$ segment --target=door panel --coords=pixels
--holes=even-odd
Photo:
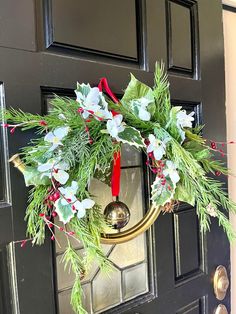
[[[207,138],[223,141],[225,136],[224,77],[224,62],[221,1],[199,0],[139,0],[119,1],[107,0],[97,1],[22,0],[20,5],[13,0],[2,0],[0,6],[0,68],[1,94],[5,95],[6,107],[11,106],[35,113],[45,113],[47,109],[47,100],[53,92],[71,95],[77,81],[90,83],[95,86],[101,77],[106,76],[114,92],[120,96],[128,81],[130,72],[149,85],[153,85],[153,73],[155,61],[163,59],[168,69],[173,105],[182,104],[188,110],[196,112],[197,122],[206,124],[203,135]],[[216,221],[212,220],[212,232],[203,237],[200,233],[195,210],[187,205],[181,205],[173,215],[164,215],[158,218],[152,238],[155,244],[155,261],[156,275],[152,274],[152,280],[157,284],[157,291],[152,292],[152,302],[146,302],[145,296],[117,306],[110,311],[129,314],[136,312],[144,314],[212,313],[217,304],[213,291],[211,280],[216,266],[222,264],[229,268],[229,246],[224,234],[218,227]],[[7,165],[7,142],[4,137],[1,141],[1,179],[0,198],[4,200],[0,208],[1,217],[0,246],[4,248],[6,244],[12,242],[8,247],[9,259],[9,278],[4,279],[6,288],[9,280],[15,286],[12,290],[13,310],[5,303],[3,313],[15,313],[32,314],[32,306],[34,314],[49,313],[58,313],[58,297],[57,290],[55,249],[48,235],[45,246],[31,248],[29,244],[22,250],[19,241],[25,238],[25,227],[24,216],[27,199],[27,192],[21,174],[11,167],[9,184]],[[35,135],[31,131],[23,133],[16,131],[13,137],[9,135],[9,155],[15,153]],[[230,312],[229,293],[224,302]],[[0,106],[4,105],[2,96]],[[5,188],[9,185],[11,192]]]

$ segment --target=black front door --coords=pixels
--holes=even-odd
[[[0,5],[0,106],[10,106],[34,113],[45,112],[49,98],[55,93],[62,95],[72,95],[77,81],[90,83],[95,86],[101,77],[107,77],[114,92],[119,95],[126,86],[131,71],[137,78],[152,86],[155,60],[164,60],[169,75],[173,105],[182,105],[188,110],[195,111],[198,122],[205,124],[204,134],[206,138],[223,141],[225,136],[224,77],[224,63],[221,0],[199,0],[107,0],[93,1],[71,0],[67,1],[59,0],[1,0]],[[225,236],[216,221],[212,221],[212,232],[204,236],[199,230],[195,209],[182,205],[177,212],[159,217],[154,227],[147,236],[148,278],[146,289],[136,297],[123,299],[108,310],[99,304],[100,310],[94,310],[93,298],[86,301],[91,310],[95,313],[107,311],[119,313],[166,314],[182,313],[201,314],[212,314],[218,303],[213,291],[212,276],[217,266],[221,264],[229,268],[229,245]],[[1,130],[0,207],[0,312],[4,314],[8,313],[35,314],[70,313],[69,306],[62,310],[64,302],[60,297],[60,291],[56,277],[60,276],[56,261],[55,248],[48,235],[45,246],[21,248],[21,240],[25,238],[25,226],[24,217],[27,200],[27,192],[21,174],[8,166],[7,158],[25,145],[33,135],[31,133],[7,135]],[[223,302],[230,312],[229,292]],[[121,254],[120,261],[124,258]]]

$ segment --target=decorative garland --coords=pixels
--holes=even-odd
[[[100,243],[100,236],[108,225],[99,205],[89,191],[89,182],[94,177],[104,182],[112,176],[112,196],[119,196],[120,164],[120,149],[123,142],[145,153],[147,157],[147,166],[156,176],[151,188],[151,196],[152,206],[162,207],[163,211],[172,211],[175,204],[179,202],[186,202],[196,207],[202,232],[209,230],[212,216],[217,218],[230,240],[235,239],[235,233],[226,215],[222,212],[221,207],[228,211],[236,212],[236,204],[229,199],[223,188],[223,183],[208,175],[209,172],[217,176],[221,174],[227,175],[228,171],[221,162],[213,159],[215,152],[224,153],[218,146],[225,143],[211,142],[209,147],[206,140],[201,136],[202,126],[193,127],[194,111],[188,114],[180,107],[171,107],[169,84],[162,64],[156,64],[154,87],[150,88],[131,75],[131,80],[121,100],[117,99],[110,90],[106,79],[102,79],[98,87],[92,87],[88,84],[77,84],[76,100],[56,96],[52,101],[52,107],[46,116],[35,115],[12,109],[3,111],[1,117],[5,122],[2,126],[9,128],[12,135],[18,127],[24,130],[35,128],[38,136],[30,142],[29,146],[23,148],[21,153],[22,169],[26,186],[32,186],[25,218],[27,222],[27,237],[35,244],[41,245],[44,241],[46,229],[50,231],[52,240],[57,240],[53,231],[57,228],[66,235],[68,245],[63,258],[65,265],[71,268],[76,277],[71,296],[71,303],[75,313],[86,313],[82,306],[82,291],[80,278],[89,271],[92,260],[96,259],[101,269],[107,271],[112,267],[103,252]],[[82,258],[70,244],[71,237],[82,242],[86,253]],[[64,224],[64,228],[57,226],[52,219],[57,216]],[[27,240],[23,240],[21,245],[24,246]],[[107,94],[102,93],[103,86]]]

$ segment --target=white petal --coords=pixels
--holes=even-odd
[[[151,117],[151,114],[146,110],[144,108],[140,108],[139,113],[139,118],[144,121],[149,121]]]
[[[62,187],[59,187],[58,189],[64,196],[66,193],[66,189]]]
[[[64,145],[60,142],[53,144],[48,151],[50,152],[56,149],[59,145]]]
[[[110,132],[109,132],[112,137],[116,138],[118,134],[118,130],[114,125],[110,130]]]
[[[60,139],[64,138],[68,133],[69,131],[69,127],[58,127],[60,128],[56,128],[54,131],[55,136]]]
[[[77,216],[79,219],[84,217],[86,213],[86,211],[84,208],[79,210],[78,209]]]
[[[88,111],[84,110],[84,112],[82,114],[83,118],[86,119],[89,117],[90,113]]]
[[[42,164],[38,166],[37,170],[41,172],[44,172],[49,170],[52,169],[53,165],[53,163],[44,163],[46,164]]]
[[[54,137],[55,137],[53,133],[54,132],[49,132],[49,134],[48,132],[44,138],[45,141],[49,142],[53,142]]]
[[[89,209],[93,207],[95,203],[93,200],[89,199],[84,199],[83,201],[82,199],[82,204],[85,209]]]
[[[61,198],[61,204],[64,205],[68,205],[68,201],[64,198]]]
[[[177,183],[180,179],[179,175],[177,171],[174,171],[170,173],[170,177],[173,183]]]
[[[98,105],[96,104],[98,104],[100,99],[99,90],[97,87],[95,87],[91,89],[86,98],[84,102],[84,106]]]
[[[73,204],[76,209],[79,210],[83,210],[84,208],[83,204],[81,204],[83,203],[77,200],[77,201],[73,203],[75,204]]]
[[[113,118],[115,122],[115,123],[118,127],[121,123],[123,119],[123,116],[120,114],[117,115]]]
[[[57,174],[55,171],[53,174],[53,178],[54,176],[55,180],[62,184],[64,184],[68,181],[69,177],[69,174],[63,170],[58,170]]]
[[[148,138],[151,144],[152,143],[156,141],[156,140],[155,136],[153,134],[149,134],[149,137]]]
[[[84,95],[79,91],[75,90],[76,97],[77,95],[76,101],[80,103],[80,102],[84,100]]]
[[[174,164],[171,160],[167,160],[166,163],[167,168],[176,169],[175,165]]]
[[[72,190],[73,188],[74,194],[77,192],[78,188],[78,183],[76,181],[72,181],[71,186]]]
[[[163,148],[160,146],[160,147],[156,149],[153,151],[155,159],[157,160],[161,160],[163,156],[164,152]]]
[[[154,148],[153,144],[149,144],[147,148],[147,153],[149,153],[153,151],[154,149]]]

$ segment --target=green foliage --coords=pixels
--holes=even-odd
[[[39,214],[51,215],[53,208],[47,206],[49,191],[55,192],[60,184],[53,179],[49,179],[58,169],[52,168],[47,176],[42,176],[38,169],[39,165],[45,164],[49,161],[56,160],[55,166],[64,163],[69,176],[68,180],[62,187],[66,188],[77,182],[79,187],[75,199],[81,201],[92,196],[95,201],[97,196],[90,195],[88,187],[91,178],[97,178],[109,184],[114,153],[121,149],[121,143],[127,143],[134,146],[148,155],[150,168],[157,171],[157,175],[152,186],[151,197],[153,205],[160,207],[171,201],[179,201],[186,202],[195,207],[200,223],[200,227],[203,232],[210,230],[212,215],[216,218],[230,240],[234,239],[236,235],[227,217],[227,212],[236,213],[236,204],[228,196],[224,189],[224,183],[209,177],[209,173],[219,172],[223,174],[229,174],[222,162],[214,159],[213,150],[206,145],[206,140],[201,136],[202,125],[191,129],[188,123],[184,126],[179,123],[179,112],[189,123],[188,117],[181,107],[172,107],[170,99],[169,82],[162,63],[156,65],[153,89],[136,79],[133,75],[121,101],[117,104],[111,101],[94,89],[95,99],[88,98],[88,106],[97,109],[93,102],[105,106],[97,111],[99,115],[106,106],[108,111],[113,110],[123,115],[124,129],[115,139],[110,136],[107,126],[107,119],[112,120],[112,116],[101,118],[90,109],[84,117],[84,109],[81,105],[83,99],[90,95],[91,89],[89,85],[81,84],[77,85],[77,92],[81,92],[82,96],[79,102],[72,99],[55,96],[50,105],[49,113],[44,116],[37,115],[13,109],[3,110],[0,115],[1,119],[7,122],[11,128],[21,128],[22,130],[35,129],[36,136],[21,152],[22,159],[26,167],[24,173],[26,186],[34,185],[29,194],[29,203],[26,211],[27,231],[27,236],[33,239],[33,244],[42,244],[45,239],[45,221]],[[85,314],[82,304],[82,289],[80,279],[83,274],[89,272],[93,261],[96,260],[103,271],[108,272],[113,268],[103,252],[100,241],[106,225],[100,206],[97,202],[92,208],[86,209],[86,215],[79,219],[73,211],[71,205],[63,205],[59,199],[56,209],[64,221],[66,230],[72,230],[75,238],[82,242],[85,253],[82,257],[72,248],[67,232],[68,246],[63,257],[66,268],[74,272],[76,277],[71,296],[71,304],[76,313]],[[162,179],[167,161],[172,161],[180,178],[178,183],[173,182],[170,174],[165,175],[165,185]],[[64,137],[55,139],[51,142],[45,139],[45,135],[58,129],[66,126],[70,132]],[[163,150],[161,161],[153,159],[154,151]],[[60,142],[59,146],[53,149],[51,145]],[[150,138],[154,138],[154,143],[147,143]],[[213,214],[209,211],[209,207],[215,210]],[[152,150],[147,152],[147,146]]]
[[[124,131],[120,133],[119,134],[119,138],[121,139],[122,143],[127,143],[132,146],[133,146],[137,147],[135,148],[144,147],[144,142],[142,137],[140,131],[139,131],[132,127],[126,127]]]

